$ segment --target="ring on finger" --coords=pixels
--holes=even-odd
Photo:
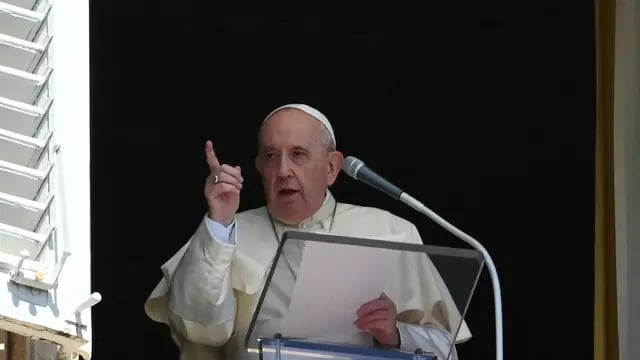
[[[219,182],[219,177],[218,175],[214,175],[214,179],[213,183],[216,184]]]

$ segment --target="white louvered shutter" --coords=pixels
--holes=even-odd
[[[89,0],[78,1],[64,0],[0,0],[0,329],[44,342],[55,348],[57,356],[72,357],[79,355],[86,359],[91,357],[91,306],[100,300],[100,295],[91,291],[90,233],[89,50]]]

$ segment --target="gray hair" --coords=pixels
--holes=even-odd
[[[325,126],[320,126],[322,127],[324,140],[323,141],[326,147],[329,152],[336,151],[336,144],[331,133],[329,131]]]

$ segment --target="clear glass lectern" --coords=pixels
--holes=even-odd
[[[372,238],[361,238],[329,234],[289,231],[283,234],[252,318],[245,342],[247,351],[258,354],[261,360],[340,359],[347,360],[409,359],[447,360],[455,349],[455,344],[472,336],[463,319],[484,264],[482,254],[476,250],[407,243],[395,236],[380,236]],[[358,310],[363,303],[385,296],[394,302],[398,315],[398,326],[415,327],[425,326],[448,337],[450,346],[444,349],[410,348],[412,342],[406,339],[399,349],[390,349],[380,346],[370,332],[361,330],[356,324]]]

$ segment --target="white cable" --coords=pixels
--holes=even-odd
[[[502,305],[500,285],[496,268],[491,257],[485,248],[476,240],[467,234],[457,228],[439,216],[413,197],[403,192],[400,196],[400,200],[417,211],[427,216],[447,230],[467,243],[477,250],[481,252],[487,265],[492,282],[494,295],[495,319],[496,341],[496,360],[503,360],[503,339],[502,316]]]

